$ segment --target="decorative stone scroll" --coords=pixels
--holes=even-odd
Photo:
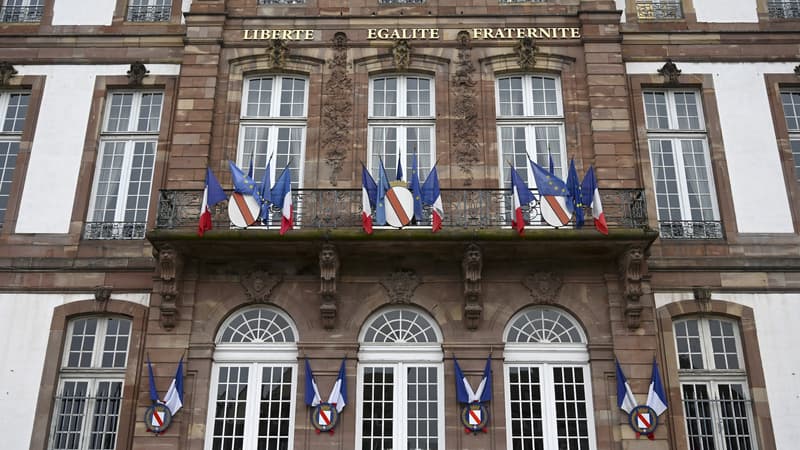
[[[643,293],[643,281],[647,270],[644,249],[637,247],[632,247],[625,252],[619,259],[619,273],[623,296],[625,300],[624,311],[628,328],[632,330],[639,328],[642,308],[640,300]]]
[[[268,302],[272,291],[277,284],[282,281],[282,277],[262,270],[253,270],[241,276],[241,284],[245,289],[245,293],[247,297],[251,302],[262,303]]]
[[[127,74],[129,80],[129,84],[134,86],[138,86],[142,85],[144,78],[148,76],[149,72],[144,64],[140,61],[136,61],[130,65],[130,68]]]
[[[337,186],[337,175],[341,172],[350,142],[352,123],[353,106],[352,102],[353,86],[352,80],[348,73],[347,53],[348,49],[348,40],[346,34],[338,31],[334,36],[332,45],[333,55],[332,59],[328,62],[331,74],[325,85],[324,103],[322,107],[322,148],[326,149],[325,163],[331,168],[330,180],[331,186]]]
[[[467,330],[476,330],[481,319],[483,308],[481,298],[482,255],[481,247],[473,243],[467,246],[462,263],[462,269],[464,280],[464,319]]]
[[[471,43],[470,34],[466,31],[460,31],[457,36],[458,46],[458,56],[456,62],[456,68],[452,80],[454,103],[454,135],[453,144],[455,152],[456,163],[464,176],[464,185],[468,186],[472,184],[473,177],[472,166],[478,162],[480,152],[478,134],[478,110],[473,76],[475,69],[471,59]]]
[[[415,289],[419,286],[420,283],[415,273],[409,270],[401,270],[393,273],[383,279],[380,283],[386,290],[390,299],[390,303],[399,304],[406,304],[411,303],[411,298]]]
[[[9,83],[11,78],[18,73],[11,63],[7,62],[8,61],[0,62],[0,86],[7,86]]]
[[[563,279],[559,274],[552,272],[537,272],[529,275],[521,281],[528,289],[534,303],[539,304],[554,304],[563,285]]]
[[[711,312],[711,289],[707,287],[694,287],[693,290],[693,296],[699,307],[699,310],[706,313]]]
[[[333,329],[337,313],[337,287],[336,283],[340,262],[335,246],[329,243],[324,243],[319,254],[320,278],[321,285],[320,290],[321,303],[320,312],[323,325],[326,329]]]
[[[269,40],[265,50],[267,63],[270,68],[281,68],[284,66],[289,53],[289,50],[284,40],[280,39]]]
[[[515,52],[517,53],[518,63],[521,69],[526,70],[532,70],[535,66],[535,56],[537,48],[535,47],[533,38],[529,37],[526,37],[519,40],[515,47]]]
[[[170,330],[174,328],[178,318],[178,312],[177,303],[180,293],[178,288],[179,276],[182,266],[182,261],[176,249],[171,246],[167,245],[160,249],[154,249],[154,255],[157,259],[157,266],[159,274],[159,285],[158,292],[161,298],[161,303],[159,308],[161,325],[166,330]]]
[[[664,84],[669,85],[674,85],[679,83],[679,77],[682,71],[673,63],[671,59],[667,59],[666,63],[659,69],[658,68],[658,73],[664,77]]]
[[[406,70],[410,65],[411,52],[411,48],[407,40],[402,39],[396,41],[392,47],[391,52],[393,59],[395,67],[399,70]]]

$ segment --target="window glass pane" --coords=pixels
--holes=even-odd
[[[399,156],[398,141],[398,128],[394,127],[372,127],[371,158],[371,172],[374,179],[377,180],[379,175],[378,171],[381,166],[381,160],[386,171],[386,175],[390,180],[394,180]]]
[[[678,118],[678,129],[685,130],[698,130],[702,129],[699,117],[699,110],[696,96],[694,92],[674,92],[677,120]]]
[[[533,116],[552,116],[558,114],[558,109],[555,79],[551,78],[534,76],[532,79],[532,94]]]
[[[426,179],[432,168],[433,160],[432,144],[433,134],[433,127],[408,127],[406,130],[406,158],[404,170],[404,175],[407,180],[412,166],[413,155],[417,155],[418,159],[418,163],[419,177],[422,183]]]
[[[127,192],[126,207],[124,214],[124,222],[129,223],[146,223],[156,151],[155,146],[155,142],[134,142],[130,172]]]
[[[67,367],[74,368],[87,368],[91,366],[92,361],[92,357],[97,331],[97,318],[87,318],[85,319],[77,319],[72,322],[72,332],[67,362]]]
[[[3,223],[5,213],[8,207],[8,203],[10,196],[15,167],[19,150],[19,142],[6,142],[0,141],[0,224]]]
[[[97,390],[94,402],[94,408],[91,422],[92,426],[92,430],[89,440],[89,450],[111,450],[115,449],[122,392],[122,382],[118,381],[100,381],[97,385]]]
[[[682,220],[680,201],[679,184],[677,176],[675,156],[672,141],[651,139],[649,142],[651,157],[651,162],[653,167],[656,198],[659,220],[678,221]]]
[[[697,320],[688,320],[675,323],[675,335],[678,349],[679,367],[682,369],[703,369],[703,362],[700,344],[701,343],[698,324]]]
[[[781,97],[787,128],[790,132],[800,131],[800,92],[782,92]]]
[[[561,126],[534,126],[535,148],[535,154],[533,158],[540,166],[549,169],[551,159],[553,168],[555,174],[560,176],[564,173],[563,166],[561,159]]]
[[[219,343],[274,343],[295,342],[294,333],[288,320],[282,315],[268,308],[258,308],[248,310],[233,317],[223,331]]]
[[[364,367],[363,372],[363,381],[362,385],[363,393],[361,433],[362,439],[362,449],[393,449],[392,441],[394,416],[393,406],[394,402],[394,369],[390,367]]]
[[[749,403],[744,394],[744,386],[740,384],[721,384],[717,386],[720,403],[719,407],[721,416],[721,429],[726,449],[731,450],[749,450],[753,448],[751,440]]]
[[[219,367],[219,374],[217,388],[217,397],[215,405],[212,438],[212,449],[217,450],[242,449],[244,441],[245,415],[247,400],[247,390],[249,371],[248,367]]]
[[[116,93],[111,95],[109,106],[109,111],[106,124],[105,131],[112,132],[120,132],[129,130],[129,124],[134,97],[134,93]]]
[[[60,396],[56,397],[56,410],[53,418],[54,424],[54,432],[52,441],[54,450],[66,450],[78,449],[81,444],[81,432],[83,428],[84,418],[88,394],[88,382],[84,381],[67,381],[63,383]]]
[[[529,343],[582,343],[583,341],[578,324],[570,317],[555,309],[539,308],[533,308],[515,319],[509,329],[506,342]]]
[[[715,450],[715,445],[713,431],[712,411],[708,388],[705,384],[684,384],[682,387],[684,410],[686,419],[686,426],[691,450]]]
[[[544,450],[544,434],[543,411],[540,374],[538,367],[509,367],[510,409],[510,419],[512,448],[522,450],[533,449]]]
[[[413,311],[405,310],[396,310],[382,314],[372,321],[369,326],[367,335],[371,339],[364,342],[399,343],[414,343],[437,342],[438,339],[431,323],[423,316]]]
[[[245,115],[249,117],[266,117],[270,115],[270,108],[273,82],[273,78],[257,78],[248,81],[248,91],[246,111]]]
[[[157,133],[159,131],[161,111],[163,99],[163,93],[145,93],[141,95],[141,101],[137,131],[144,132],[153,132]]]
[[[407,427],[408,449],[420,449],[433,450],[437,449],[438,439],[438,426],[437,369],[432,367],[408,367],[407,372],[406,388],[407,392]]]
[[[794,162],[795,172],[796,180],[800,181],[800,139],[792,139],[790,142]]]
[[[275,155],[276,178],[282,173],[283,169],[287,167],[290,172],[292,188],[296,189],[300,187],[300,174],[302,162],[302,145],[304,128],[300,127],[281,127],[277,129],[277,145]]]
[[[373,115],[377,117],[389,117],[398,115],[397,108],[397,78],[379,78],[373,80]]]
[[[260,393],[257,448],[262,449],[283,449],[288,448],[290,428],[289,428],[292,407],[291,402],[292,395],[291,390],[292,367],[262,367],[261,395]]]
[[[499,107],[499,115],[504,116],[524,116],[524,111],[523,90],[521,77],[511,77],[498,79]]]
[[[431,115],[431,82],[429,79],[410,77],[406,79],[407,85],[407,108],[406,115],[410,117],[425,117]]]
[[[689,201],[689,206],[691,213],[691,219],[696,221],[715,220],[715,215],[712,203],[711,183],[709,178],[708,165],[702,140],[694,139],[682,139],[680,143],[683,156],[684,174],[685,174],[687,194]]]
[[[669,129],[669,119],[667,107],[666,92],[646,92],[643,94],[644,100],[646,123],[648,129]]]
[[[302,117],[304,114],[305,88],[305,80],[296,78],[282,78],[280,105],[280,117]]]
[[[553,367],[556,420],[556,430],[559,448],[582,450],[589,450],[589,442],[586,396],[584,384],[583,369],[578,367]]]
[[[103,320],[106,325],[106,331],[101,366],[105,368],[124,368],[126,365],[128,343],[130,335],[130,320],[126,319],[109,318]]]
[[[28,94],[9,94],[9,101],[5,116],[3,127],[3,132],[22,132],[28,108],[30,95]]]
[[[738,353],[734,331],[734,325],[730,322],[713,319],[709,319],[709,324],[713,355],[716,369],[739,369]]]

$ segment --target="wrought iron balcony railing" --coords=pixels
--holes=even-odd
[[[720,221],[659,221],[659,230],[661,239],[723,239],[724,235],[722,225]]]
[[[86,222],[83,235],[84,239],[93,240],[127,240],[144,239],[147,228],[147,224],[143,222]]]
[[[636,1],[636,10],[638,19],[643,20],[666,20],[683,19],[683,14],[680,1],[661,1],[645,0],[645,1]]]
[[[773,18],[790,19],[800,19],[800,0],[768,0],[767,5],[769,17]]]
[[[165,22],[170,20],[171,12],[171,5],[159,5],[155,6],[149,5],[130,5],[128,9],[127,20],[131,22]]]
[[[540,3],[546,1],[544,0],[499,0],[499,3],[502,4],[523,3]]]
[[[444,216],[443,227],[448,228],[462,228],[478,229],[510,227],[511,215],[510,189],[442,189]],[[361,213],[362,195],[360,189],[303,189],[293,191],[294,218],[295,228],[361,228]],[[191,229],[197,226],[202,197],[202,190],[161,190],[156,225],[156,229]],[[648,225],[643,191],[638,189],[608,189],[600,191],[605,215],[610,228],[643,228]],[[213,208],[212,219],[215,229],[232,228],[227,212],[228,204],[226,200]],[[525,213],[530,224],[525,228],[553,229],[542,220],[538,203],[532,203]],[[274,210],[271,220],[255,228],[278,229],[280,224],[280,213]],[[422,227],[430,227],[430,209],[425,207],[423,220],[416,225]],[[586,209],[586,225],[592,227],[591,211]]]
[[[381,4],[421,4],[425,3],[426,0],[379,0],[378,3]]]
[[[4,6],[0,7],[0,21],[11,23],[24,23],[37,22],[41,21],[44,6],[40,5],[35,6],[31,5],[32,6]]]
[[[288,5],[305,4],[307,0],[258,0],[258,5]]]

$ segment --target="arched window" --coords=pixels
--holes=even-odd
[[[291,449],[293,444],[295,389],[296,384],[297,332],[292,320],[279,310],[266,306],[257,306],[238,311],[225,321],[217,334],[210,392],[209,415],[207,427],[206,450],[215,450],[249,448],[270,449]]]
[[[504,333],[505,385],[508,448],[516,450],[532,449],[549,450],[562,449],[591,450],[596,448],[586,334],[575,319],[562,310],[550,307],[533,307],[520,312],[511,319]]]
[[[358,374],[357,449],[432,450],[444,448],[443,369],[442,365],[441,332],[431,317],[414,308],[407,307],[382,310],[367,320],[360,334],[359,370]]]

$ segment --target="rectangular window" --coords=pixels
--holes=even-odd
[[[5,22],[39,22],[42,16],[44,4],[44,0],[4,0],[0,9],[0,21]]]
[[[84,238],[89,239],[140,239],[144,237],[146,228],[163,99],[163,92],[126,92],[112,94],[108,97],[100,140],[100,147],[87,223]]]
[[[18,156],[20,141],[29,104],[30,97],[29,93],[1,93],[0,98],[0,110],[2,121],[2,128],[0,132],[0,231],[2,228],[9,202],[14,173]]]
[[[683,18],[682,6],[680,0],[637,0],[635,4],[637,15],[638,20],[674,20]]]
[[[170,20],[172,5],[172,0],[131,0],[128,7],[127,20],[133,22],[166,22]]]
[[[655,188],[656,204],[662,238],[695,239],[722,238],[722,232],[716,199],[705,125],[698,91],[646,91],[643,95],[646,124]]]
[[[74,450],[115,449],[117,436],[125,371],[131,331],[131,322],[127,319],[92,317],[73,320],[69,325],[55,405],[52,429],[51,448],[55,450]]]
[[[800,0],[768,0],[767,2],[768,14],[770,18],[783,19],[800,19]]]
[[[785,90],[781,92],[781,99],[784,115],[789,136],[789,140],[794,162],[795,175],[798,182],[800,182],[800,91]]]

